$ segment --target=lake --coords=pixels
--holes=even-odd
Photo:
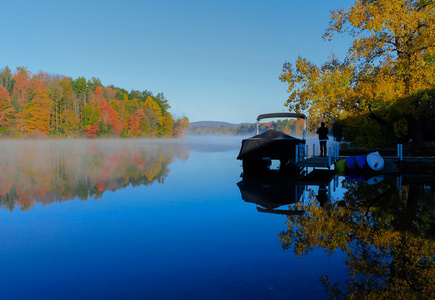
[[[189,137],[174,140],[80,140],[0,141],[0,287],[3,299],[311,299],[344,298],[351,295],[357,298],[434,298],[435,181],[431,176],[408,174],[373,176],[330,176],[311,182],[281,175],[272,170],[264,174],[242,174],[241,162],[236,160],[242,137]]]

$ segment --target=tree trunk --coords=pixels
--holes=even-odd
[[[413,120],[409,123],[411,123],[411,132],[412,144],[411,153],[415,154],[419,154],[424,148],[424,143],[422,131],[422,125],[420,120]]]

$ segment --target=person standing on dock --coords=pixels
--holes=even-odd
[[[317,133],[319,135],[320,151],[321,155],[319,156],[326,156],[327,152],[326,144],[328,139],[328,128],[326,127],[324,122],[321,122],[321,126],[322,127],[318,128]]]

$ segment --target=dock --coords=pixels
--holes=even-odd
[[[383,170],[383,173],[392,173],[396,172],[413,173],[435,174],[435,156],[417,157],[403,156],[402,144],[397,144],[397,156],[391,155],[384,155],[383,157],[387,167],[392,165],[399,167],[389,170]],[[337,145],[328,148],[328,156],[324,157],[319,156],[315,156],[316,152],[315,144],[310,150],[308,145],[296,147],[296,159],[295,164],[301,168],[320,169],[325,168],[331,171],[331,167],[339,160],[348,158],[348,155],[340,155],[339,146]],[[361,153],[358,155],[368,155],[370,152]],[[311,156],[307,154],[310,152]]]
[[[326,168],[330,171],[331,166],[335,164],[335,162],[339,160],[339,147],[337,144],[333,147],[329,147],[328,152],[328,156],[315,156],[316,152],[315,145],[313,145],[312,150],[312,155],[310,156],[308,155],[309,151],[309,147],[307,144],[304,148],[296,147],[296,158],[297,158],[295,162],[298,167],[303,168]]]

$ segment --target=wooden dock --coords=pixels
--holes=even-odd
[[[302,149],[299,144],[296,148],[296,160],[295,162],[298,167],[303,168],[326,168],[329,170],[335,163],[339,158],[339,148],[338,144],[328,148],[328,156],[316,156],[316,149],[314,143],[311,152],[309,148],[309,145],[305,145]],[[308,154],[312,152],[311,156]]]
[[[308,144],[301,148],[300,145],[296,147],[296,159],[295,164],[301,168],[310,168],[314,169],[319,168],[327,168],[329,171],[333,165],[339,160],[348,158],[348,155],[340,155],[339,146],[329,147],[327,152],[330,156],[323,157],[319,156],[313,156],[317,153],[314,144],[310,151]],[[397,147],[397,156],[391,155],[383,155],[386,165],[391,164],[398,165],[401,172],[416,173],[426,173],[435,174],[435,156],[425,157],[415,157],[403,156],[403,152],[402,145],[398,144]],[[351,155],[354,156],[368,155],[371,152],[362,152],[357,155]],[[311,152],[311,156],[307,155]]]
[[[336,162],[336,158],[334,156],[330,157],[313,156],[313,157],[306,158],[301,160],[297,162],[298,167],[307,168],[326,168],[330,169],[332,165]]]

